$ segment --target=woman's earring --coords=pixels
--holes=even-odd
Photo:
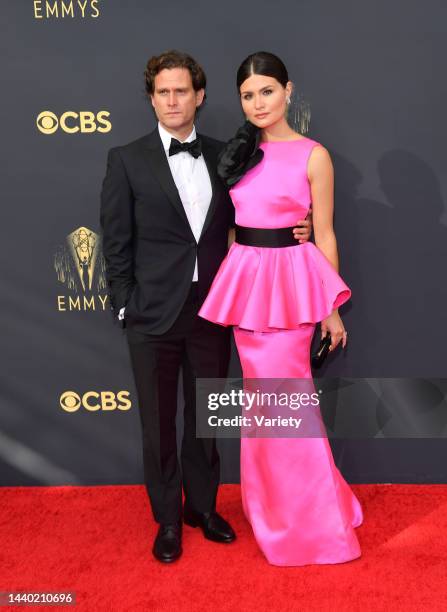
[[[289,104],[291,103],[290,97],[287,97],[286,99],[286,103]]]

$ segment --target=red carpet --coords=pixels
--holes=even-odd
[[[201,611],[327,611],[414,611],[447,610],[447,485],[353,485],[364,509],[365,522],[357,531],[362,549],[362,557],[346,564],[286,568],[269,566],[257,548],[241,510],[239,486],[225,485],[220,488],[218,510],[231,521],[238,535],[238,541],[230,545],[215,544],[205,540],[198,529],[184,528],[184,554],[176,564],[165,566],[152,559],[151,551],[152,541],[156,531],[144,488],[140,486],[70,487],[21,487],[0,489],[0,591],[76,591],[76,607],[46,606],[47,610],[126,611],[176,610]],[[3,607],[3,611],[19,607]]]

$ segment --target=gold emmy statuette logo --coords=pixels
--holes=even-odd
[[[66,238],[65,244],[60,245],[57,249],[54,258],[54,266],[58,281],[64,284],[73,295],[58,295],[58,311],[77,310],[105,310],[108,296],[104,291],[107,287],[105,273],[105,261],[101,249],[101,237],[87,227],[79,227],[69,234]]]
[[[110,132],[112,128],[112,124],[109,119],[110,115],[109,111],[102,110],[95,114],[90,111],[82,111],[78,112],[70,111],[65,111],[59,118],[52,112],[47,110],[39,113],[36,119],[36,126],[41,133],[48,135],[55,133],[59,128],[64,132],[68,134],[82,133],[86,134],[95,132],[106,133]]]
[[[74,18],[78,17],[82,19],[89,18],[95,18],[99,17],[99,0],[33,0],[34,16],[35,19],[47,19]]]
[[[131,406],[130,393],[129,391],[122,390],[116,393],[111,391],[103,391],[99,392],[93,391],[87,391],[82,396],[73,391],[66,391],[62,393],[59,400],[60,406],[65,412],[73,413],[77,411],[81,406],[90,412],[107,411],[119,410],[124,411],[130,410]]]

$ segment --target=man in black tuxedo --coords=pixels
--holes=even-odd
[[[219,460],[214,439],[196,438],[195,413],[195,378],[225,378],[230,352],[230,329],[210,323],[196,315],[227,252],[229,230],[234,223],[234,209],[226,189],[216,173],[217,157],[223,143],[195,132],[194,118],[205,97],[206,77],[201,67],[189,55],[172,51],[150,59],[145,72],[146,90],[159,121],[153,132],[127,145],[111,149],[108,155],[107,170],[101,195],[101,224],[103,232],[103,247],[111,307],[126,332],[138,397],[143,439],[144,477],[155,521],[160,524],[153,548],[153,554],[159,561],[172,562],[181,555],[182,518],[187,525],[200,527],[209,540],[228,543],[236,539],[233,529],[216,511],[216,499],[219,480]],[[184,401],[184,431],[179,464],[176,442],[177,385],[180,369],[183,373]],[[294,230],[295,238],[305,241],[310,236],[310,221]],[[185,504],[182,509],[182,487],[185,495]]]

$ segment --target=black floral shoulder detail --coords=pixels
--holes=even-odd
[[[218,156],[217,173],[228,187],[235,185],[242,177],[246,172],[255,166],[262,160],[264,153],[259,147],[261,136],[261,130],[247,120],[237,131],[234,137],[230,139]]]

